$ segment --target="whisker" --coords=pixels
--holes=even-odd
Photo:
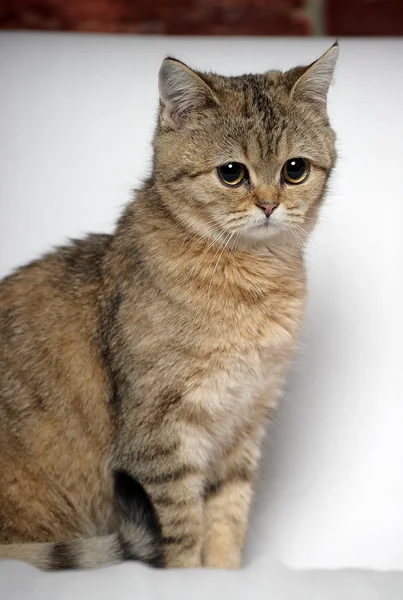
[[[231,232],[230,236],[226,242],[225,243],[218,258],[214,268],[213,272],[211,276],[208,292],[208,300],[210,296],[211,283],[212,285],[213,278],[217,268],[220,260],[229,242],[232,238],[234,236],[235,232]]]
[[[346,228],[348,229],[349,227],[348,225],[344,223],[340,223],[333,221],[334,220],[319,217],[317,218],[309,217],[305,216],[304,219],[306,220],[310,220],[318,223],[325,224],[333,225],[337,227]]]
[[[221,232],[210,242],[202,253],[197,262],[192,268],[190,272],[190,275],[194,275],[190,281],[191,285],[195,280],[197,276],[200,267],[203,261],[203,259],[212,247],[219,241],[222,236]],[[220,243],[218,249],[220,249],[221,245]]]

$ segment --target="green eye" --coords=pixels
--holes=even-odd
[[[289,184],[299,184],[306,180],[309,174],[310,168],[309,162],[305,158],[297,158],[289,159],[284,165],[282,171],[282,176],[284,181]]]
[[[227,185],[233,187],[239,186],[242,182],[248,178],[248,172],[246,167],[244,164],[236,162],[230,162],[217,168],[217,173],[222,182]]]

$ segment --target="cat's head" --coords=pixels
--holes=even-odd
[[[327,180],[335,161],[334,133],[329,124],[326,108],[328,92],[338,54],[336,43],[317,61],[306,67],[297,67],[286,72],[270,71],[263,74],[228,77],[194,71],[178,60],[167,58],[162,64],[159,76],[160,102],[159,122],[154,140],[154,179],[162,201],[174,218],[190,229],[217,240],[249,245],[264,243],[286,230],[311,229],[324,193]]]

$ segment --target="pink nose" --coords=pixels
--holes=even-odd
[[[278,206],[278,204],[274,203],[258,203],[257,206],[262,209],[266,216],[266,217],[270,217],[273,212]]]

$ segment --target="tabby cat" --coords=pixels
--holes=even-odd
[[[60,248],[7,277],[0,285],[0,557],[25,560],[43,569],[80,568],[113,564],[129,557],[157,566],[239,568],[264,429],[275,405],[299,336],[305,296],[303,251],[323,199],[328,178],[335,163],[334,133],[330,126],[325,105],[338,53],[337,43],[314,63],[287,71],[229,77],[194,71],[175,58],[164,59],[159,74],[160,106],[155,136],[152,174],[123,213],[112,235],[93,235]]]

